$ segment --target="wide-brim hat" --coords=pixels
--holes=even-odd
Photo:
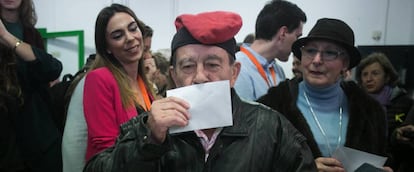
[[[318,20],[314,27],[312,28],[307,37],[301,38],[294,42],[292,46],[292,51],[295,56],[300,59],[302,56],[300,48],[310,41],[317,40],[324,40],[329,41],[335,43],[344,48],[345,48],[349,56],[350,63],[348,69],[352,68],[359,64],[361,57],[360,53],[354,45],[355,42],[354,37],[354,33],[352,29],[344,22],[340,20],[336,19],[327,18],[323,18]]]

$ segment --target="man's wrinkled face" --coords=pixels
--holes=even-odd
[[[223,80],[230,80],[230,86],[233,87],[239,73],[240,69],[240,63],[236,62],[230,64],[230,58],[233,58],[223,49],[219,47],[210,45],[193,44],[189,44],[178,48],[175,52],[175,64],[171,67],[170,72],[171,76],[177,87],[181,87],[190,85]]]

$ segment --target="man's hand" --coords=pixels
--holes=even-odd
[[[188,110],[190,106],[187,102],[182,99],[175,97],[170,97],[157,100],[152,103],[150,113],[148,119],[147,124],[151,131],[152,140],[156,143],[159,144],[163,143],[166,137],[169,128],[173,126],[177,126],[182,127],[187,125],[190,118],[190,114],[189,114]]]

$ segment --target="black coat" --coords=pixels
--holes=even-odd
[[[392,156],[392,161],[391,167],[393,167],[394,171],[405,172],[410,172],[414,171],[414,164],[413,166],[414,158],[414,141],[409,142],[399,141],[395,139],[396,136],[394,130],[398,127],[411,124],[414,125],[414,101],[406,91],[398,87],[394,87],[392,93],[391,98],[391,102],[386,107],[387,111],[388,123],[388,131],[390,135],[390,143],[388,147],[388,151]]]
[[[173,172],[177,171],[184,172],[200,172],[204,171],[223,172],[235,171],[239,172],[248,171],[262,172],[285,171],[316,171],[316,167],[310,149],[306,144],[305,139],[283,116],[267,107],[256,103],[252,104],[240,100],[232,89],[233,126],[229,127],[224,127],[211,150],[207,161],[205,162],[205,153],[199,139],[194,132],[188,132],[171,135],[169,135],[163,145],[157,145],[149,143],[150,131],[145,124],[147,116],[143,115],[136,117],[129,121],[121,127],[121,134],[115,146],[104,151],[95,156],[88,162],[84,171],[92,172],[93,171],[101,172],[106,171],[130,171]]]
[[[385,156],[386,145],[387,141],[386,136],[386,122],[385,113],[379,103],[370,96],[353,81],[343,82],[342,81],[341,86],[348,100],[349,118],[345,146],[356,149],[375,154]],[[315,158],[320,157],[321,153],[308,124],[296,104],[298,96],[298,85],[300,81],[296,80],[287,80],[274,87],[270,88],[267,94],[258,99],[258,102],[262,103],[276,110],[285,116],[306,138]]]
[[[16,125],[15,127],[16,131],[17,144],[18,144],[22,153],[22,157],[25,158],[27,165],[31,167],[33,171],[52,171],[57,172],[62,170],[61,153],[61,140],[62,136],[57,127],[50,107],[49,82],[53,81],[58,78],[62,70],[62,66],[61,62],[46,52],[40,35],[35,28],[26,27],[24,30],[24,41],[30,44],[37,60],[26,62],[19,58],[17,69],[18,80],[22,90],[24,103],[23,107],[15,117]]]

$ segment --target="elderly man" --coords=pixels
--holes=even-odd
[[[309,148],[303,136],[280,114],[260,104],[243,102],[234,91],[233,87],[240,70],[241,64],[235,61],[235,53],[236,43],[234,36],[239,30],[242,24],[241,17],[237,14],[229,12],[217,11],[193,15],[187,14],[179,16],[176,21],[177,32],[172,41],[172,54],[170,74],[177,87],[181,87],[209,82],[229,80],[231,92],[233,126],[199,130],[175,134],[168,134],[169,127],[178,126],[187,126],[192,114],[189,114],[189,103],[176,97],[170,97],[154,101],[150,112],[146,115],[139,115],[121,126],[121,133],[115,146],[102,152],[90,160],[84,170],[89,171],[186,171],[190,172],[213,171],[218,172],[239,171],[317,171]]]

